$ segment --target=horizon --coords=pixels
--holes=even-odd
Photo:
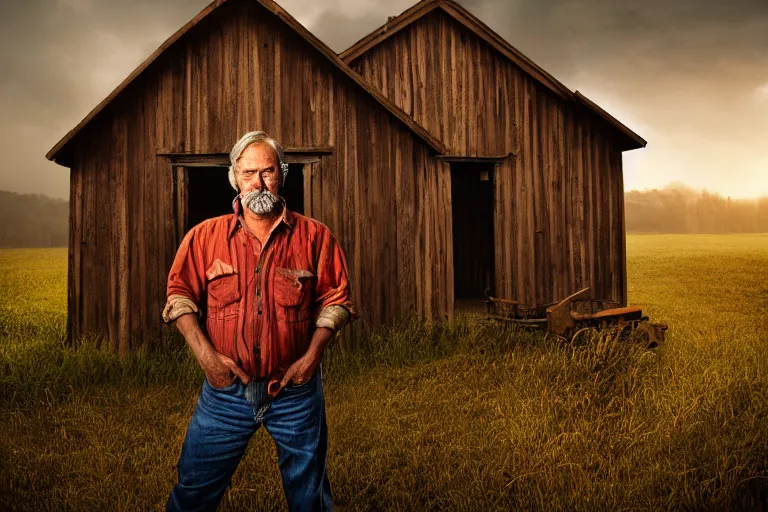
[[[715,195],[725,199],[729,199],[737,201],[758,201],[768,199],[768,194],[764,194],[752,197],[743,197],[727,196],[715,191],[704,189],[696,189],[682,182],[671,182],[661,187],[640,189],[624,190],[624,194],[637,193],[649,193],[669,191],[682,191],[689,194],[693,194],[700,196],[705,193]],[[50,199],[65,201],[69,202],[69,197],[60,197],[43,194],[39,192],[22,192],[0,189],[0,193],[11,193],[29,196],[41,196]]]
[[[671,7],[661,0],[616,5],[609,0],[547,0],[538,2],[489,0],[467,0],[458,2],[506,40],[573,91],[577,89],[648,141],[648,147],[623,153],[625,192],[662,189],[675,182],[734,199],[757,199],[768,194],[768,156],[756,151],[768,136],[768,3],[752,0],[737,0],[726,6],[714,0],[682,0]],[[0,189],[21,193],[42,193],[52,198],[68,199],[69,170],[44,159],[44,155],[171,35],[208,4],[208,0],[170,0],[160,5],[144,0],[126,4],[113,0],[35,0],[26,3],[0,6],[4,43],[0,51],[7,72],[0,80],[4,121],[0,123],[0,150],[5,157],[0,170]],[[284,0],[279,5],[338,53],[417,2],[413,0],[395,0],[384,5],[371,1],[325,0],[307,5],[303,0]]]

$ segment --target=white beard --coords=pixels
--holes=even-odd
[[[247,208],[257,215],[265,215],[275,211],[279,202],[279,198],[266,189],[261,191],[255,190],[248,193],[241,197],[241,202],[245,208]]]

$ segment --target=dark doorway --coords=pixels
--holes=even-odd
[[[186,167],[187,191],[187,222],[185,228],[185,233],[194,226],[209,218],[232,213],[232,202],[237,194],[230,184],[227,175],[228,169],[224,167]],[[289,209],[298,213],[305,214],[304,178],[303,173],[305,165],[301,163],[291,163],[289,167],[289,172],[284,186],[277,193],[284,198]]]
[[[462,302],[457,308],[472,303],[495,293],[494,236],[494,171],[495,167],[493,163],[462,163],[451,163],[451,176],[453,239],[454,283],[455,300]]]
[[[286,200],[287,209],[305,215],[304,194],[304,164],[298,163],[290,163],[289,170],[284,186],[279,190],[278,194]]]
[[[230,184],[227,175],[228,171],[227,167],[187,167],[187,222],[185,232],[206,219],[232,213],[232,202],[237,194]]]

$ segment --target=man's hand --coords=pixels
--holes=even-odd
[[[280,390],[292,381],[296,384],[301,384],[305,383],[310,379],[321,360],[323,351],[328,342],[332,339],[335,334],[334,331],[326,327],[317,327],[314,332],[307,352],[290,366],[283,376],[280,383]]]
[[[292,364],[285,373],[281,381],[280,386],[282,388],[292,381],[295,384],[302,384],[307,382],[312,376],[321,359],[320,355],[312,351],[308,351],[307,353]]]
[[[235,379],[239,377],[243,384],[248,384],[250,379],[247,374],[241,370],[232,359],[212,348],[203,353],[199,361],[199,363],[204,372],[209,383],[215,388],[223,388],[233,383]]]
[[[184,314],[175,321],[177,327],[184,337],[194,354],[205,374],[210,385],[217,388],[223,388],[233,383],[235,378],[239,377],[244,384],[248,383],[250,379],[237,365],[232,359],[218,352],[204,334],[201,329],[196,315],[192,314]]]

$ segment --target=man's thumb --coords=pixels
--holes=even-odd
[[[287,385],[291,380],[292,379],[295,372],[295,368],[289,368],[283,376],[283,377],[280,384],[281,388],[287,386]]]
[[[239,377],[243,384],[247,384],[250,380],[250,378],[239,366],[230,359],[227,363],[227,365],[234,374]]]

